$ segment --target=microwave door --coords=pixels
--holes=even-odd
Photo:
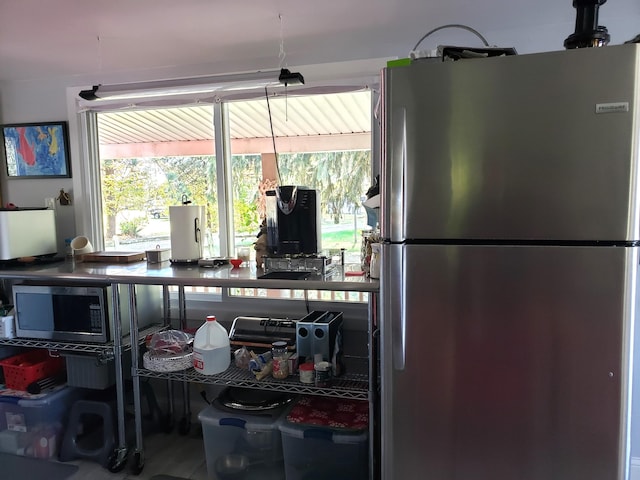
[[[93,295],[88,296],[58,295],[53,298],[54,318],[54,327],[57,332],[67,332],[76,334],[83,333],[88,338],[95,336],[101,336],[103,332],[102,307],[98,297]]]
[[[42,293],[16,293],[15,302],[18,337],[23,332],[28,332],[28,336],[35,338],[46,339],[50,339],[54,338],[54,320],[51,295]]]

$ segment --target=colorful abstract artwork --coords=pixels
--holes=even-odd
[[[6,165],[9,178],[35,178],[70,177],[69,148],[67,122],[46,122],[48,123],[7,125],[3,126]]]

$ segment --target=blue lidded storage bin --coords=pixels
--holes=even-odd
[[[56,455],[63,435],[70,409],[74,402],[83,397],[83,390],[71,387],[65,386],[48,394],[28,397],[0,396],[0,451],[7,453],[45,458],[51,458]]]
[[[287,410],[279,426],[282,436],[286,480],[365,480],[369,478],[368,469],[368,402],[364,401],[339,399],[320,397],[302,397]]]
[[[200,412],[198,416],[202,426],[208,476],[212,480],[240,479],[280,480],[284,477],[284,471],[281,436],[279,429],[279,423],[285,407],[252,412],[227,408],[215,400],[211,405]],[[237,466],[241,458],[246,462],[246,467],[235,473],[234,465]],[[231,467],[225,471],[225,462]]]

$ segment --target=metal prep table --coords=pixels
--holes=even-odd
[[[226,265],[215,268],[203,268],[196,266],[174,265],[168,262],[153,265],[142,262],[127,264],[79,263],[70,261],[46,266],[32,266],[13,269],[0,269],[0,278],[15,280],[36,280],[74,283],[90,281],[112,286],[114,298],[114,324],[119,328],[120,311],[116,296],[119,288],[128,288],[131,316],[131,337],[123,339],[120,331],[114,332],[114,343],[105,345],[82,345],[64,342],[43,342],[20,339],[0,340],[0,344],[89,352],[115,356],[118,420],[118,445],[109,466],[110,471],[119,471],[126,465],[129,453],[126,443],[124,420],[124,385],[121,353],[137,344],[148,332],[138,332],[134,288],[138,284],[177,286],[182,293],[185,286],[253,288],[369,292],[368,354],[369,358],[363,373],[348,373],[336,380],[329,389],[303,384],[295,380],[277,381],[265,379],[257,383],[250,374],[233,366],[219,375],[203,376],[192,369],[178,372],[152,372],[141,367],[137,348],[131,348],[136,441],[132,474],[141,473],[145,462],[143,445],[140,391],[140,377],[147,377],[189,382],[263,389],[315,395],[368,400],[373,419],[370,423],[370,474],[373,479],[378,477],[375,461],[379,440],[377,414],[379,405],[378,399],[377,304],[378,281],[361,276],[345,276],[341,267],[336,267],[334,274],[326,278],[299,280],[257,279],[262,272],[254,267],[234,268]],[[165,297],[165,308],[169,305]]]

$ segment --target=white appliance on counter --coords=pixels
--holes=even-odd
[[[640,45],[632,44],[534,54],[444,62],[427,60],[385,69],[383,80],[384,116],[384,151],[381,188],[382,275],[381,280],[381,480],[413,479],[480,480],[629,480],[633,457],[640,457],[640,294]]]
[[[55,217],[55,211],[51,209],[35,209],[21,208],[19,209],[6,209],[0,210],[0,260],[10,260],[23,257],[57,254],[57,241]]]
[[[203,239],[205,211],[203,206],[189,205],[184,204],[179,206],[169,206],[170,226],[171,250],[171,262],[178,263],[196,263],[203,257]]]

